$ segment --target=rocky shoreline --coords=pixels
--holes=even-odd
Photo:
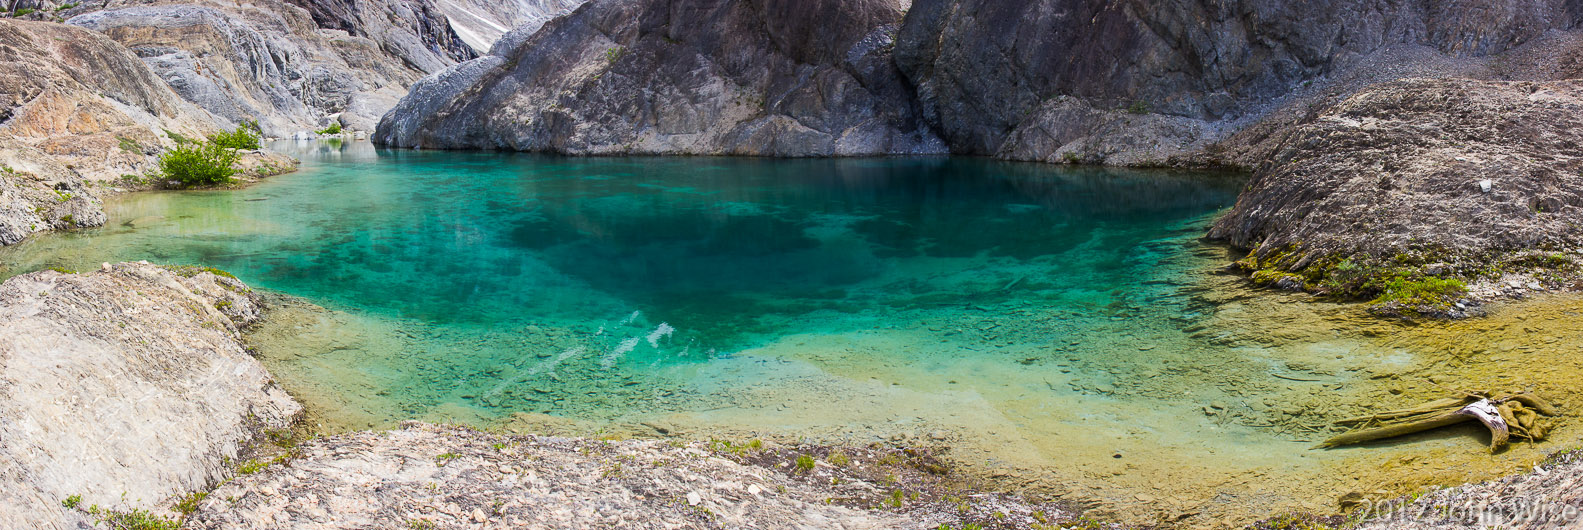
[[[348,528],[387,527],[458,528],[940,528],[1096,528],[1109,526],[1082,516],[1083,508],[1017,493],[996,493],[994,482],[963,475],[940,457],[941,445],[844,447],[785,445],[757,440],[596,439],[482,432],[468,428],[409,422],[396,429],[318,437],[292,425],[303,411],[244,349],[238,330],[260,318],[258,299],[243,283],[213,269],[123,263],[84,273],[44,271],[14,277],[0,286],[0,409],[11,420],[0,425],[0,488],[7,496],[0,519],[32,528],[69,528],[131,519],[183,521],[187,528]],[[1539,529],[1583,508],[1575,483],[1583,462],[1574,451],[1553,457],[1525,475],[1444,490],[1359,511],[1365,528],[1444,528],[1535,513],[1509,503],[1524,499],[1543,503],[1549,518],[1526,523]],[[1324,520],[1273,514],[1264,524]],[[99,389],[87,394],[77,391],[87,383]]]

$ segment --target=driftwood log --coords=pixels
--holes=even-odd
[[[1326,448],[1370,442],[1414,433],[1464,422],[1477,420],[1486,426],[1492,434],[1489,450],[1493,454],[1505,447],[1512,438],[1531,441],[1542,440],[1551,427],[1550,421],[1544,418],[1558,415],[1557,409],[1547,401],[1533,394],[1514,394],[1493,398],[1485,393],[1465,392],[1462,397],[1441,399],[1415,407],[1340,420],[1335,425],[1351,428],[1347,432],[1324,441],[1318,448]]]

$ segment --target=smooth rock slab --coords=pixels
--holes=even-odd
[[[239,343],[238,327],[258,319],[258,310],[250,291],[240,281],[195,270],[181,274],[147,263],[123,263],[104,270],[74,275],[47,270],[15,277],[0,285],[0,528],[74,529],[82,515],[62,508],[62,499],[81,494],[83,506],[151,509],[188,492],[204,489],[219,481],[243,444],[266,429],[286,429],[302,410]]]

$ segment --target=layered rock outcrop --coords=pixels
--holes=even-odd
[[[292,4],[307,10],[319,27],[344,31],[351,36],[365,38],[377,43],[379,48],[403,61],[409,66],[426,73],[435,72],[458,62],[474,58],[477,54],[453,30],[446,11],[434,0],[289,0]]]
[[[70,18],[66,23],[102,32],[138,54],[149,67],[185,99],[234,124],[256,119],[268,135],[281,136],[322,127],[337,118],[346,127],[370,131],[378,118],[406,92],[406,87],[425,73],[420,68],[440,69],[451,64],[449,57],[427,49],[418,35],[395,28],[347,22],[360,32],[383,31],[380,42],[338,30],[319,29],[306,11],[283,2],[272,0],[244,5],[208,3],[140,5],[95,11]],[[389,20],[404,20],[391,13]],[[405,55],[390,54],[390,47]]]
[[[375,140],[392,146],[438,148],[496,148],[581,154],[722,154],[782,156],[831,156],[942,152],[944,147],[921,120],[910,91],[889,55],[903,11],[894,0],[848,0],[740,2],[717,0],[597,0],[523,38],[503,37],[491,54],[425,79],[380,123]]]
[[[32,234],[43,230],[102,225],[105,221],[96,184],[126,175],[141,175],[154,167],[154,153],[171,143],[169,133],[198,136],[217,130],[212,117],[179,98],[132,53],[98,33],[59,24],[0,20],[0,245],[13,244]]]
[[[208,488],[226,476],[243,445],[268,429],[286,429],[302,410],[240,345],[238,329],[258,318],[258,309],[247,287],[231,277],[197,269],[170,270],[146,264],[126,263],[82,275],[45,271],[15,277],[0,285],[0,527],[62,530],[88,523],[85,514],[61,505],[70,496],[80,496],[82,506],[96,505],[117,510],[150,509],[167,505],[175,497]]]
[[[1292,95],[1299,99],[1360,64],[1381,51],[1420,47],[1448,59],[1496,55],[1556,29],[1573,29],[1583,20],[1583,8],[1567,0],[1435,2],[1398,2],[1378,0],[1303,2],[1244,0],[1222,3],[1062,0],[1003,2],[984,0],[919,0],[913,4],[894,51],[899,66],[916,86],[928,119],[955,152],[1051,162],[1073,159],[1124,165],[1168,162],[1171,157],[1203,151],[1218,139],[1251,123]]]

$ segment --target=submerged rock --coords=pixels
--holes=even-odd
[[[175,497],[206,489],[225,477],[244,444],[269,429],[286,429],[302,410],[239,343],[238,329],[259,317],[254,299],[245,285],[228,276],[194,268],[173,271],[144,263],[125,263],[79,275],[45,270],[12,278],[0,286],[0,419],[0,526],[8,528],[77,529],[85,514],[63,507],[62,501],[77,495],[83,508],[93,505],[122,511],[166,506]]]
[[[385,145],[432,148],[496,148],[581,154],[719,154],[785,156],[869,155],[943,152],[944,147],[921,120],[908,87],[889,56],[902,15],[901,5],[888,0],[835,0],[753,3],[712,0],[601,0],[586,5],[530,34],[515,33],[504,36],[487,56],[424,79],[381,123],[373,139]]]

